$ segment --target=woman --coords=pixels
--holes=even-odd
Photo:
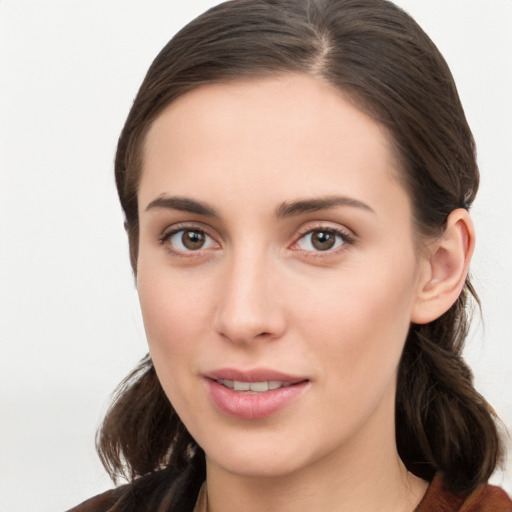
[[[450,72],[435,46],[409,16],[385,0],[320,0],[314,1],[234,0],[208,11],[180,31],[154,60],[134,102],[119,141],[116,162],[116,179],[130,244],[130,251],[151,355],[124,381],[98,435],[99,454],[113,478],[126,473],[131,483],[85,502],[76,511],[384,510],[402,511],[453,510],[512,510],[512,504],[504,492],[485,484],[502,456],[493,410],[473,388],[470,372],[460,357],[468,326],[465,303],[474,292],[467,275],[475,238],[469,211],[479,185],[474,145]]]

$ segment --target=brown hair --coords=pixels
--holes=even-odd
[[[402,166],[402,179],[412,199],[418,233],[429,235],[441,233],[451,210],[471,207],[479,182],[474,143],[449,68],[434,44],[410,16],[387,0],[232,0],[210,10],[183,28],[163,49],[152,64],[137,95],[119,140],[115,164],[116,181],[129,235],[131,264],[136,273],[138,242],[137,188],[142,168],[144,138],[153,121],[171,101],[202,84],[296,72],[318,76],[342,90],[359,107],[388,129]],[[454,491],[469,491],[488,479],[500,459],[500,443],[493,410],[473,387],[472,376],[461,355],[468,328],[466,301],[473,291],[469,278],[461,295],[446,314],[427,325],[411,325],[399,368],[396,402],[396,438],[399,453],[408,470],[430,481],[436,472],[442,473],[447,485]],[[126,474],[132,479],[166,466],[180,468],[204,464],[204,454],[191,438],[163,392],[148,355],[121,386],[98,434],[98,452],[111,476]]]

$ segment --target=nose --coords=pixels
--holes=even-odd
[[[221,276],[222,284],[219,288],[220,293],[218,305],[214,320],[214,328],[222,337],[238,344],[247,344],[259,339],[275,340],[281,337],[285,331],[286,321],[280,296],[278,272],[269,260],[263,255],[258,256],[246,254],[232,257],[230,261],[226,263],[224,271]]]

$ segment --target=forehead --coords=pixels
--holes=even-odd
[[[388,134],[384,128],[352,104],[340,91],[323,80],[301,75],[284,75],[278,77],[201,86],[177,99],[156,119],[148,132],[145,142],[140,192],[141,204],[160,194],[189,192],[190,187],[206,201],[213,192],[225,193],[225,199],[245,193],[251,198],[258,194],[278,202],[285,187],[290,195],[300,196],[338,192],[372,196],[383,183],[392,182],[397,186],[397,165]]]

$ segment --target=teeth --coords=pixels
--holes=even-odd
[[[288,382],[274,381],[249,382],[239,381],[235,381],[224,379],[219,379],[218,382],[222,385],[236,391],[266,392],[266,391],[278,389],[282,387],[287,387],[292,384]]]
[[[234,390],[237,391],[249,391],[251,386],[252,385],[248,382],[246,382],[234,381]]]
[[[265,381],[263,382],[256,382],[250,383],[250,389],[251,391],[260,392],[264,392],[269,390],[269,383]]]

